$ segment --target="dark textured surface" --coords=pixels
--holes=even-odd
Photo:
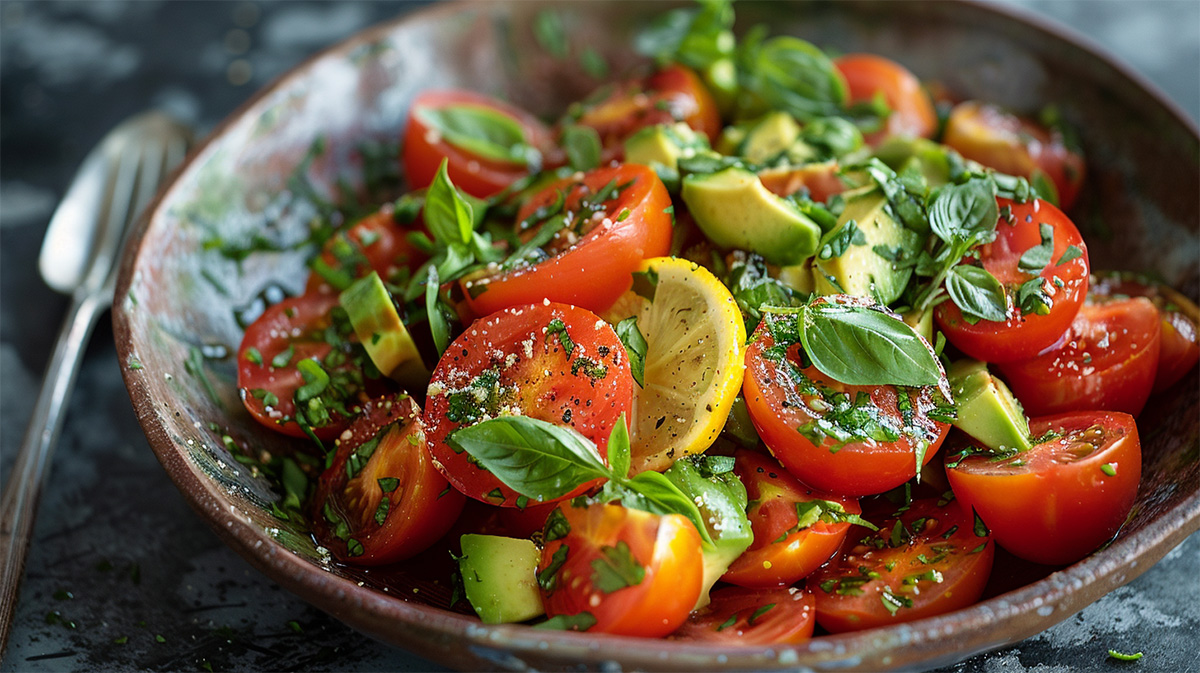
[[[103,324],[87,356],[41,510],[14,633],[1,664],[4,670],[178,669],[291,670],[426,670],[433,666],[358,635],[266,580],[222,544],[188,508],[147,449],[120,380],[111,337]],[[33,263],[49,213],[84,153],[114,122],[153,103],[206,127],[219,120],[252,91],[312,51],[405,8],[391,5],[161,3],[101,4],[1,3],[0,198],[0,380],[3,386],[0,466],[7,466],[19,441],[64,302],[41,284]],[[1148,653],[1137,666],[1150,671],[1195,668],[1200,538],[1194,536],[1151,571],[1054,628],[1018,646],[972,659],[952,670],[1088,670],[1129,666],[1104,661],[1108,648]],[[1181,3],[1054,3],[1037,5],[1133,59],[1195,117],[1200,115],[1200,5]]]

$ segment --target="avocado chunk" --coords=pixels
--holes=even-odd
[[[626,162],[645,165],[654,169],[671,193],[678,193],[679,189],[678,163],[681,158],[685,159],[700,155],[718,156],[710,148],[707,137],[702,133],[696,131],[683,122],[672,124],[661,124],[642,128],[626,139],[624,145]]]
[[[1005,384],[989,373],[986,363],[974,360],[962,360],[952,364],[947,373],[949,381],[957,406],[957,418],[953,424],[989,448],[996,450],[1005,449],[1027,450],[1031,448],[1028,422],[1021,406]]]
[[[843,294],[874,298],[885,305],[897,299],[903,291],[912,273],[911,267],[898,265],[894,260],[901,251],[915,254],[921,242],[921,236],[896,221],[887,211],[888,200],[881,189],[871,186],[844,193],[845,207],[835,227],[822,238],[814,262],[814,289],[820,295]]]
[[[684,178],[681,195],[700,229],[718,246],[746,250],[760,254],[767,262],[781,266],[799,264],[815,252],[821,236],[820,227],[793,204],[766,189],[756,174],[739,167],[731,167],[709,174],[692,174]]]
[[[734,460],[729,456],[707,456],[698,454],[678,459],[663,475],[681,489],[686,497],[697,504],[706,529],[700,533],[708,538],[702,542],[703,570],[702,591],[694,610],[710,603],[709,590],[728,569],[729,565],[753,543],[754,534],[746,513],[748,498],[744,485],[732,471]]]
[[[911,310],[907,311],[901,315],[902,320],[911,327],[920,335],[926,339],[930,344],[934,344],[933,321],[933,309],[929,308],[923,311]]]
[[[493,624],[525,621],[545,613],[535,573],[542,554],[531,540],[479,534],[466,534],[461,537],[462,556],[458,562],[466,597],[476,613],[484,623]]]
[[[949,183],[952,167],[963,165],[963,160],[953,149],[925,138],[893,136],[887,140],[875,150],[875,156],[899,173],[910,168],[915,168],[921,172],[931,188]]]
[[[409,389],[422,388],[427,384],[430,374],[423,361],[411,336],[402,322],[389,294],[376,271],[356,281],[339,295],[339,302],[346,311],[357,336],[374,364],[380,371]]]
[[[741,446],[752,449],[758,446],[759,436],[754,426],[748,411],[745,400],[741,394],[735,397],[722,432],[726,436]]]

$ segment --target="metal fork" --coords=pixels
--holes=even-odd
[[[50,222],[39,257],[40,274],[51,288],[73,296],[62,326],[25,437],[0,499],[0,653],[7,643],[40,493],[62,425],[62,414],[74,384],[83,351],[98,317],[112,305],[120,250],[128,229],[156,192],[162,180],[183,160],[191,141],[190,130],[159,111],[150,111],[128,119],[111,131],[87,157]]]

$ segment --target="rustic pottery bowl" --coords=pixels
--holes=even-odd
[[[472,617],[449,610],[444,552],[428,559],[374,572],[341,567],[323,558],[303,528],[271,516],[279,488],[231,456],[228,445],[251,456],[292,446],[257,427],[237,399],[233,358],[242,333],[234,314],[275,291],[300,292],[305,276],[303,251],[263,252],[237,263],[204,242],[246,241],[254,231],[282,240],[303,239],[312,206],[289,191],[288,180],[319,136],[327,149],[306,171],[312,184],[331,195],[338,175],[362,183],[360,142],[397,140],[409,102],[422,88],[458,86],[505,96],[549,117],[596,85],[575,58],[555,59],[533,39],[531,20],[545,5],[523,2],[442,5],[370,29],[304,63],[247,102],[195,152],[143,221],[123,259],[114,318],[125,382],[154,452],[190,503],[236,551],[281,585],[363,632],[453,668],[553,669],[575,667],[698,670],[799,667],[846,670],[925,667],[945,664],[1032,636],[1138,576],[1200,526],[1200,422],[1196,372],[1150,404],[1142,419],[1144,474],[1133,516],[1111,545],[1071,567],[1034,569],[1026,576],[996,575],[983,602],[947,615],[860,633],[820,637],[796,646],[734,647],[535,630],[520,625],[484,626]],[[1087,237],[1094,267],[1151,271],[1195,299],[1200,288],[1200,144],[1195,126],[1151,86],[1068,35],[995,7],[965,3],[888,2],[756,4],[738,3],[739,27],[766,22],[776,34],[795,34],[830,49],[874,51],[903,61],[923,79],[941,81],[952,91],[1031,112],[1052,101],[1079,130],[1089,158],[1089,187],[1073,214]],[[663,5],[574,2],[558,8],[575,54],[590,46],[605,56],[615,75],[637,61],[628,48],[637,32]]]

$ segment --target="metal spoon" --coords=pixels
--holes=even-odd
[[[152,111],[130,118],[111,131],[87,157],[49,223],[39,258],[40,273],[47,284],[56,291],[72,294],[72,303],[65,317],[25,437],[0,499],[0,653],[7,643],[40,492],[62,424],[62,414],[74,383],[83,351],[98,317],[112,305],[119,254],[126,232],[156,192],[163,179],[181,162],[191,142],[190,130],[159,111]]]

